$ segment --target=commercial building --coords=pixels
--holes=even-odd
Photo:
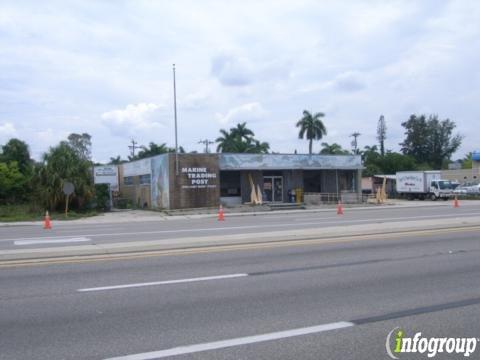
[[[140,207],[158,209],[175,209],[219,206],[220,203],[227,205],[248,203],[255,199],[264,203],[282,203],[294,201],[321,202],[325,199],[340,199],[346,202],[355,202],[361,200],[361,175],[362,165],[360,156],[352,155],[248,154],[238,154],[222,153],[220,154],[164,154],[119,165],[120,195]]]
[[[470,184],[474,183],[478,184],[480,181],[480,152],[473,152],[472,157],[472,168],[468,169],[442,170],[441,177],[445,179],[450,180],[457,182],[462,185],[465,184]]]

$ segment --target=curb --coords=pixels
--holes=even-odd
[[[128,221],[133,222],[167,221],[210,218],[216,218],[218,213],[200,214],[191,214],[163,215],[159,212],[158,216],[150,216],[142,218],[137,218],[108,221],[94,221],[100,219],[99,217],[95,218],[89,218],[73,220],[59,220],[55,221],[55,225],[59,225],[63,226],[71,224],[76,225],[95,225],[120,223]],[[225,212],[225,217],[262,216],[289,214],[335,212],[335,206],[327,208],[305,209],[286,210],[266,211],[238,212]],[[348,211],[375,210],[401,209],[416,208],[441,207],[452,206],[448,201],[444,203],[433,203],[397,204],[389,204],[365,206],[353,207],[343,207]],[[0,222],[0,227],[33,226],[39,226],[44,223],[41,221],[33,221],[31,222]],[[462,206],[480,206],[480,202],[476,203],[464,204]]]

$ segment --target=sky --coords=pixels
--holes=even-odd
[[[453,158],[462,158],[466,153],[480,148],[476,132],[480,123],[480,4],[477,0],[447,1],[346,1],[269,0],[217,1],[200,0],[154,1],[51,0],[37,1],[0,0],[0,145],[14,137],[27,141],[34,158],[39,159],[43,153],[73,132],[92,134],[92,157],[97,162],[108,162],[111,157],[129,155],[129,142],[134,139],[142,146],[152,142],[174,146],[174,125],[172,63],[176,63],[176,76],[179,144],[189,151],[202,151],[201,139],[216,140],[220,131],[245,121],[259,140],[269,142],[272,151],[283,153],[308,153],[308,141],[299,139],[295,124],[302,116],[302,111],[323,112],[327,135],[314,144],[314,152],[320,151],[320,142],[337,143],[350,150],[352,132],[360,132],[359,147],[376,144],[377,121],[383,113],[387,124],[386,148],[398,152],[405,133],[401,125],[412,114],[436,114],[442,119],[450,118],[458,125],[456,131],[464,136],[463,144]]]

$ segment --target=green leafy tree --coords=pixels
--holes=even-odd
[[[41,199],[44,205],[51,210],[58,209],[64,205],[65,197],[63,193],[63,186],[65,182],[69,182],[73,183],[75,187],[75,191],[72,197],[72,207],[84,208],[87,203],[94,195],[94,189],[91,162],[85,159],[66,141],[62,141],[59,145],[50,148],[48,152],[43,155],[42,161],[37,168],[36,177],[37,189],[37,194]]]
[[[309,154],[312,154],[312,146],[313,140],[319,140],[328,133],[325,126],[321,119],[326,115],[320,112],[316,113],[313,116],[309,111],[305,110],[303,112],[303,117],[296,123],[296,127],[300,128],[299,135],[299,139],[306,138],[309,142]]]
[[[30,174],[32,169],[33,162],[30,156],[28,145],[23,141],[15,138],[11,138],[6,144],[2,146],[2,153],[0,156],[0,161],[8,163],[16,161],[18,167],[22,174]]]
[[[320,152],[320,154],[325,155],[346,155],[351,153],[347,150],[343,149],[341,145],[336,143],[328,144],[330,143],[322,142],[321,144],[322,148]]]
[[[91,160],[91,148],[92,144],[91,141],[91,137],[88,133],[76,134],[78,133],[73,133],[68,136],[68,143],[81,159],[86,160]]]
[[[20,169],[16,161],[5,163],[7,162],[0,162],[0,203],[15,203],[24,196],[23,191],[27,179],[25,175],[21,173]]]
[[[418,165],[413,157],[399,153],[388,151],[382,156],[378,149],[377,145],[372,146],[366,146],[362,152],[362,158],[364,166],[363,176],[370,176],[382,174],[394,174],[398,171],[406,171],[419,169]]]
[[[380,158],[379,164],[383,174],[394,174],[399,171],[404,171],[417,170],[417,165],[415,159],[411,156],[389,151],[387,151],[384,156]]]
[[[436,169],[440,169],[446,160],[450,160],[452,154],[460,147],[462,140],[462,136],[452,133],[456,126],[454,122],[448,119],[443,120],[439,120],[437,115],[430,115],[428,118],[424,115],[411,115],[408,121],[401,124],[405,129],[405,139],[401,144],[403,154],[412,156],[420,164],[425,164]]]
[[[364,165],[363,176],[371,176],[383,173],[381,161],[381,156],[376,145],[371,146],[365,146],[361,152],[362,160]]]
[[[472,159],[472,152],[469,152],[462,161],[462,169],[472,169],[473,160]]]

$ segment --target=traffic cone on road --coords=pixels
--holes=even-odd
[[[218,214],[218,221],[223,221],[225,220],[224,215],[223,207],[220,203]]]
[[[459,202],[457,196],[455,196],[454,201],[454,208],[458,208],[459,206]]]
[[[337,208],[337,215],[343,215],[344,213],[341,201],[338,201]]]
[[[49,213],[47,210],[45,216],[44,220],[44,224],[43,228],[46,229],[52,229],[51,220],[49,214]]]

